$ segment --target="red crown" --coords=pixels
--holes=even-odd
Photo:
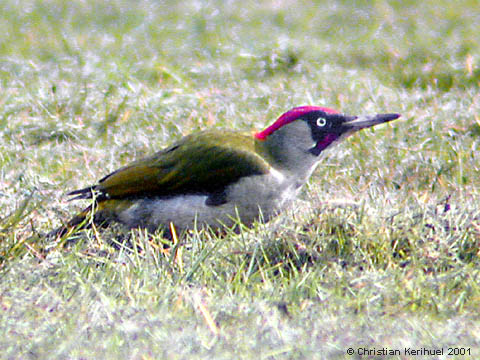
[[[271,125],[264,130],[253,135],[260,140],[264,140],[270,135],[280,128],[289,123],[297,119],[303,115],[310,112],[315,111],[322,111],[329,114],[335,114],[340,113],[333,109],[325,107],[313,106],[299,106],[301,107],[296,107],[283,114]]]

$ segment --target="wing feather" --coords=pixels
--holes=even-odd
[[[78,195],[74,198],[88,198],[93,196],[93,192],[99,192],[98,199],[119,199],[132,197],[153,196],[172,196],[178,194],[192,194],[197,193],[208,194],[217,193],[243,177],[264,174],[270,170],[269,164],[255,152],[255,138],[248,134],[233,132],[204,131],[183,138],[176,144],[149,157],[134,162],[102,178],[97,185],[74,191],[68,195]],[[229,139],[228,144],[223,140]]]

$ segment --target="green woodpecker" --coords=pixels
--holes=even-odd
[[[273,124],[262,131],[251,134],[228,130],[206,130],[186,136],[171,146],[148,157],[134,162],[104,177],[95,185],[68,193],[75,199],[94,199],[93,204],[73,218],[63,227],[53,232],[57,235],[63,235],[85,223],[93,210],[93,223],[105,225],[112,221],[122,223],[128,228],[146,228],[151,231],[161,228],[168,230],[172,223],[179,232],[207,225],[213,228],[233,225],[238,217],[246,226],[261,216],[266,221],[283,209],[292,201],[315,169],[322,151],[333,144],[362,129],[397,119],[400,114],[379,114],[371,116],[347,116],[329,108],[313,106],[303,106],[294,108],[280,116]]]

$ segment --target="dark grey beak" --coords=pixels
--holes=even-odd
[[[352,133],[362,129],[374,126],[380,124],[384,123],[389,122],[398,118],[402,115],[399,114],[379,114],[371,116],[367,115],[368,116],[362,116],[354,117],[348,120],[341,125],[344,127],[346,133]]]

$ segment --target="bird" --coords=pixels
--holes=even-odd
[[[143,228],[151,232],[162,229],[168,232],[173,225],[179,233],[200,227],[207,227],[215,229],[235,226],[239,221],[247,226],[258,220],[269,221],[292,203],[319,163],[323,151],[362,129],[389,122],[401,116],[396,113],[356,116],[345,115],[331,108],[310,105],[291,108],[262,131],[246,133],[233,130],[209,129],[187,135],[172,145],[147,157],[135,161],[101,178],[96,184],[69,192],[70,200],[90,199],[90,205],[52,233],[59,237],[93,224],[107,226],[112,223],[119,223],[128,229]]]

